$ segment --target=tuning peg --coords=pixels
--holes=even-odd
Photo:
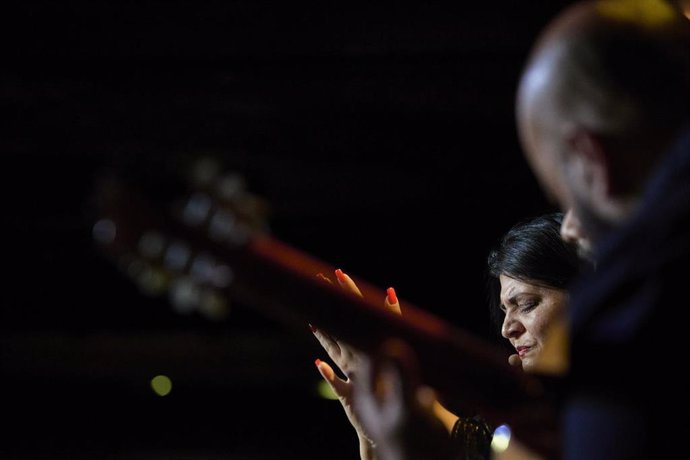
[[[170,243],[165,251],[164,262],[165,266],[172,271],[181,272],[186,268],[191,258],[191,250],[188,245],[180,241],[174,241]]]
[[[196,192],[191,195],[184,204],[182,212],[182,218],[185,223],[191,226],[197,226],[203,224],[207,219],[212,207],[212,199],[207,194],[200,192]]]
[[[228,172],[219,177],[215,186],[218,197],[221,200],[229,202],[233,202],[242,198],[246,191],[246,180],[241,174],[234,172]]]
[[[159,232],[154,230],[150,230],[143,233],[138,240],[137,247],[140,255],[145,258],[151,260],[157,260],[162,257],[166,247],[167,242],[165,237]]]
[[[206,188],[212,186],[213,182],[216,181],[221,171],[221,163],[216,158],[208,157],[201,157],[195,161],[192,165],[189,178],[193,187],[200,188]]]
[[[190,314],[199,307],[201,290],[197,283],[191,278],[187,276],[178,276],[171,282],[169,292],[169,300],[175,311],[181,314]]]
[[[228,317],[230,310],[229,304],[227,298],[223,296],[213,289],[204,289],[201,293],[199,307],[199,312],[208,319],[215,321],[220,321],[225,319]]]
[[[234,274],[231,268],[227,265],[216,262],[212,257],[205,253],[200,253],[194,257],[191,263],[190,270],[190,276],[199,283],[204,284],[208,284],[220,289],[227,288],[232,282],[234,278]]]
[[[240,221],[233,212],[223,208],[218,208],[210,220],[208,229],[209,235],[213,240],[225,242],[238,246],[247,242],[250,234],[250,230],[247,225]]]
[[[141,291],[146,295],[153,297],[157,297],[163,294],[168,290],[170,279],[168,273],[164,270],[157,266],[149,264],[144,264],[136,279],[136,281]]]
[[[106,218],[102,218],[95,223],[92,228],[92,236],[97,243],[104,245],[108,245],[112,243],[115,239],[117,234],[117,228],[115,223],[110,219]]]

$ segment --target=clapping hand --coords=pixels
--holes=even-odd
[[[341,378],[328,363],[319,359],[315,362],[319,372],[330,386],[342,405],[349,420],[357,433],[360,444],[360,453],[362,460],[375,458],[373,451],[374,446],[370,437],[366,433],[352,404],[352,397],[353,385],[359,371],[363,356],[359,351],[316,327],[312,326],[312,331],[331,359],[345,378]],[[356,284],[349,275],[339,269],[335,271],[336,282],[343,289],[359,296],[363,296]],[[394,288],[388,288],[386,297],[383,301],[384,307],[400,315],[401,310]],[[325,282],[332,283],[334,282],[321,273],[316,275]]]

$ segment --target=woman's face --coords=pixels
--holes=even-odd
[[[528,283],[502,274],[499,278],[501,289],[500,295],[501,307],[505,314],[501,330],[502,336],[509,340],[522,362],[522,367],[527,371],[534,370],[538,359],[543,352],[547,341],[547,335],[550,331],[555,330],[556,325],[561,325],[565,315],[565,310],[567,303],[567,293],[563,290]]]

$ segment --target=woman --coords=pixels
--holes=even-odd
[[[560,230],[563,216],[560,212],[545,215],[517,224],[507,232],[488,256],[488,277],[489,305],[491,316],[500,328],[501,334],[516,351],[508,358],[512,365],[521,365],[526,372],[540,370],[544,365],[562,364],[560,350],[555,350],[552,331],[558,331],[563,322],[567,300],[566,288],[583,267],[576,247],[562,240]],[[318,330],[314,330],[315,335],[334,362],[349,379],[341,380],[327,363],[317,360],[316,365],[321,374],[334,390],[358,435],[361,459],[366,460],[380,457],[370,437],[360,422],[360,414],[352,402],[352,393],[358,377],[365,373],[364,358],[346,345]],[[479,417],[456,417],[434,399],[428,406],[429,410],[451,435],[453,458],[478,459],[489,458],[493,429]],[[343,288],[359,294],[357,287],[350,277],[338,269],[335,277]],[[400,308],[394,291],[390,288],[384,305],[400,313]]]
[[[567,287],[586,265],[586,261],[579,256],[577,246],[564,241],[561,235],[561,224],[564,218],[563,213],[551,213],[517,224],[504,235],[496,248],[491,251],[488,257],[488,286],[490,314],[500,329],[502,336],[510,342],[516,353],[509,358],[513,364],[519,364],[528,372],[538,370],[544,361],[545,341],[550,337],[547,332],[557,333],[563,323],[567,301]]]

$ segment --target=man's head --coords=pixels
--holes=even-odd
[[[528,162],[548,196],[573,215],[572,221],[581,224],[580,238],[584,234],[595,244],[611,229],[625,221],[635,209],[647,180],[681,126],[689,118],[688,69],[690,65],[690,22],[669,4],[661,0],[603,0],[577,3],[566,10],[549,25],[535,45],[519,84],[516,104],[518,131]]]

